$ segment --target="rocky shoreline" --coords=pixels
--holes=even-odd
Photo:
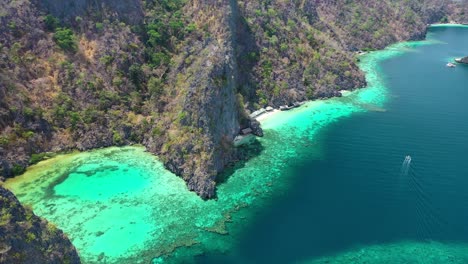
[[[227,2],[193,0],[177,6],[152,6],[135,0],[131,12],[142,15],[143,19],[131,19],[121,12],[131,3],[126,1],[104,2],[98,19],[84,11],[97,8],[93,1],[81,0],[75,6],[65,7],[55,0],[38,3],[34,1],[15,6],[5,5],[0,37],[2,41],[0,72],[0,175],[7,177],[21,174],[28,165],[41,159],[41,153],[141,144],[161,159],[167,168],[184,179],[189,189],[206,199],[215,197],[216,178],[227,166],[248,156],[242,148],[236,147],[235,137],[248,134],[263,136],[260,124],[248,114],[267,107],[287,110],[302,101],[341,96],[340,90],[352,90],[366,86],[364,75],[357,65],[359,59],[355,52],[378,49],[399,41],[423,39],[427,23],[437,22],[454,13],[455,8],[440,5],[434,0],[429,10],[401,2],[402,8],[414,17],[410,22],[394,11],[390,2],[383,1],[369,5],[359,2],[357,6],[339,3],[330,4],[308,0],[300,5],[295,3],[271,2],[265,6],[258,1],[244,2],[234,0]],[[184,15],[169,23],[178,29],[155,32],[165,24],[144,26],[166,17],[162,14],[175,11]],[[75,46],[64,46],[56,40],[57,33],[76,41]],[[365,23],[380,16],[381,23]],[[165,42],[157,35],[164,34],[171,42]],[[161,10],[161,17],[150,17]],[[277,10],[290,10],[282,15]],[[356,12],[363,14],[355,21]]]
[[[455,62],[462,64],[468,64],[468,55],[467,57],[459,58],[455,59]]]

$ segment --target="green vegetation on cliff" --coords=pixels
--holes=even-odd
[[[424,37],[427,23],[464,19],[464,2],[435,0],[399,1],[341,1],[330,3],[315,1],[221,1],[179,0],[175,1],[103,0],[98,6],[96,1],[21,0],[0,3],[0,160],[0,175],[9,176],[20,173],[29,163],[32,154],[138,143],[142,143],[152,152],[159,155],[167,167],[185,179],[189,187],[203,197],[213,197],[217,174],[232,162],[243,158],[242,151],[233,147],[233,140],[242,128],[259,126],[247,117],[249,112],[268,105],[278,106],[304,100],[341,95],[339,90],[360,88],[365,85],[363,75],[357,68],[355,51],[381,48],[393,42]]]

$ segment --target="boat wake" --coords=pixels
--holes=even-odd
[[[407,176],[408,174],[411,162],[411,156],[407,155],[405,158],[401,167],[400,174],[403,176]]]

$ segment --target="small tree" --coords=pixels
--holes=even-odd
[[[163,91],[163,84],[160,79],[153,77],[151,77],[148,82],[148,90],[151,96],[158,98],[162,95]]]
[[[130,66],[129,71],[129,78],[132,83],[138,88],[136,89],[140,89],[141,85],[141,81],[142,82],[144,78],[144,74],[141,68],[141,65],[138,64],[134,64]]]
[[[57,28],[55,33],[54,36],[54,40],[57,44],[60,47],[64,50],[74,52],[77,50],[77,45],[76,38],[72,30],[67,28]]]
[[[46,29],[50,31],[54,31],[59,25],[59,20],[55,17],[49,14],[50,15],[45,16],[44,21],[46,28]]]

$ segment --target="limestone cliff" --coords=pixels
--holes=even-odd
[[[28,208],[24,208],[12,193],[0,186],[0,263],[32,263],[36,264],[65,263],[81,263],[75,248],[61,230],[44,220],[38,217]]]
[[[0,175],[9,177],[21,173],[27,165],[42,159],[41,153],[76,149],[83,150],[114,145],[141,143],[163,160],[167,168],[184,178],[190,188],[206,199],[215,196],[216,176],[229,164],[241,158],[243,149],[234,148],[233,139],[243,129],[249,127],[257,128],[258,124],[248,118],[248,114],[262,107],[287,105],[297,101],[339,96],[342,89],[354,89],[365,86],[364,76],[357,66],[356,51],[382,48],[393,42],[424,37],[427,23],[462,19],[466,5],[464,1],[424,0],[406,1],[324,1],[314,0],[296,1],[180,0],[162,1],[84,0],[72,1],[44,0],[0,1]],[[261,129],[253,129],[260,135]]]
[[[235,50],[235,26],[233,21],[233,11],[228,1],[218,1],[196,0],[187,4],[184,8],[197,23],[208,23],[213,20],[213,25],[198,38],[190,39],[181,50],[181,54],[174,58],[174,65],[169,78],[169,89],[175,99],[168,104],[164,112],[177,114],[162,125],[167,132],[160,138],[149,137],[146,141],[152,151],[159,153],[168,168],[180,175],[186,180],[190,189],[195,191],[203,197],[208,198],[214,196],[215,178],[232,159],[235,154],[235,149],[231,146],[235,136],[239,133],[241,126],[241,119],[244,111],[240,106],[236,96],[239,83]]]

